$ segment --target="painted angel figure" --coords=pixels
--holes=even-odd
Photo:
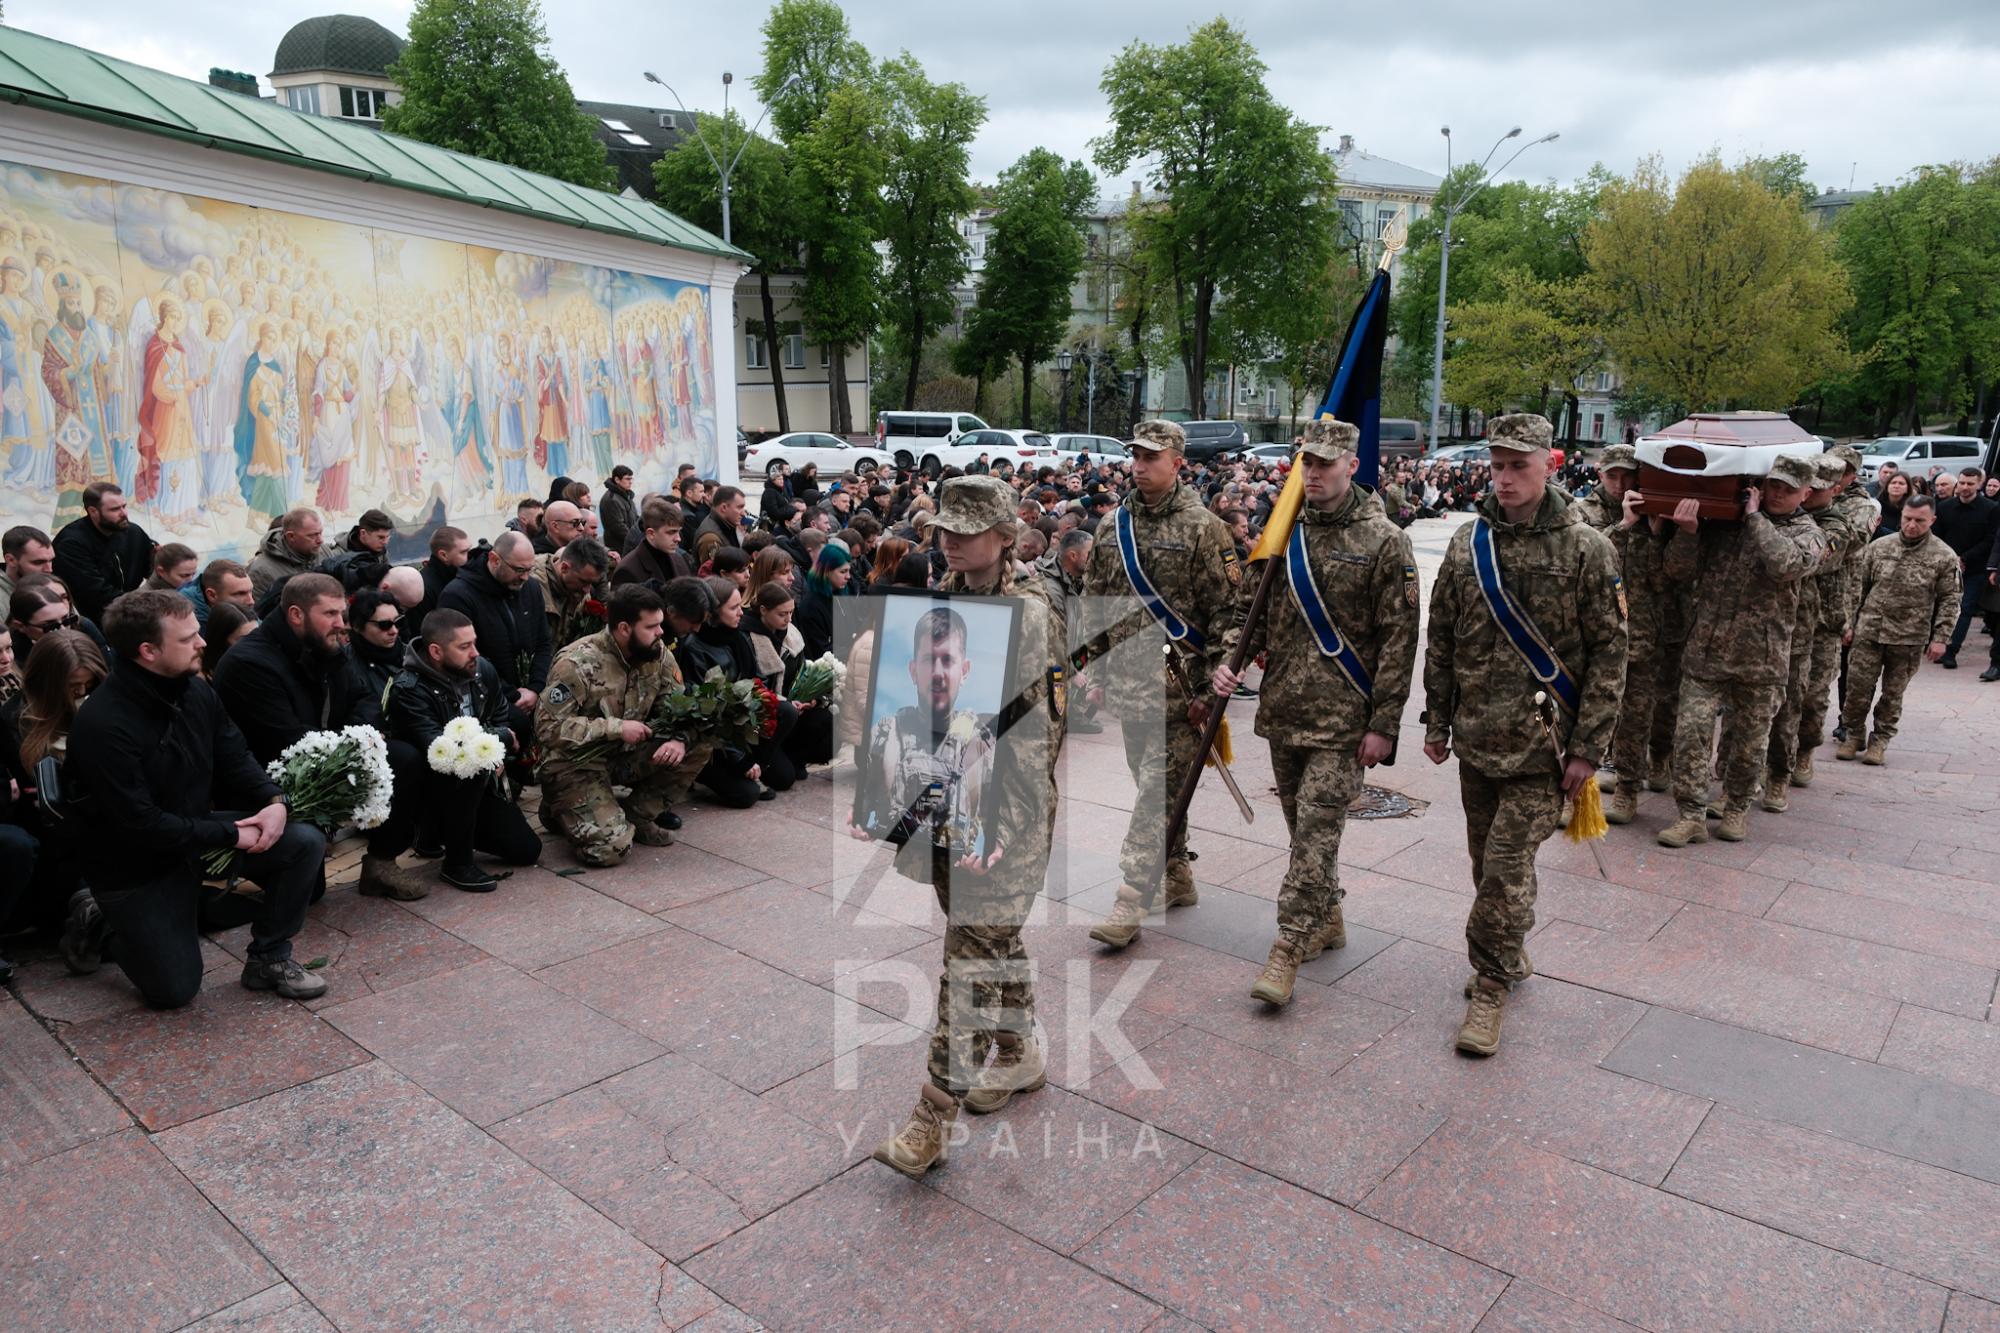
[[[308,474],[317,483],[316,504],[326,514],[339,514],[348,511],[350,474],[355,455],[355,416],[353,405],[357,389],[343,359],[341,334],[329,333],[318,365],[310,401],[313,435]]]
[[[193,421],[193,400],[199,386],[182,340],[186,322],[185,308],[179,299],[163,296],[156,307],[160,324],[146,347],[143,366],[144,384],[139,417],[142,467],[135,499],[140,505],[150,504],[155,514],[170,523],[188,519],[200,509],[200,461]]]
[[[529,388],[525,369],[515,354],[511,335],[502,332],[498,335],[492,386],[496,415],[494,441],[501,467],[501,492],[523,497],[530,494],[527,477],[528,446],[526,428]]]
[[[239,371],[240,393],[232,450],[237,469],[237,483],[254,521],[259,516],[269,519],[282,515],[288,507],[285,411],[288,400],[296,407],[296,399],[288,393],[284,367],[280,359],[280,338],[274,323],[268,320],[259,324],[258,342]]]
[[[566,476],[569,472],[570,395],[561,351],[548,325],[543,324],[537,337],[533,369],[535,388],[536,424],[534,443],[535,464],[553,477]]]
[[[493,469],[487,452],[475,365],[468,356],[458,334],[449,335],[449,362],[441,368],[448,376],[443,416],[448,428],[453,481],[452,494],[453,503],[483,499],[491,486]]]
[[[420,417],[420,393],[405,331],[398,326],[390,331],[387,353],[378,361],[375,379],[378,396],[377,421],[389,458],[394,498],[412,500],[421,498],[417,457],[423,441]]]

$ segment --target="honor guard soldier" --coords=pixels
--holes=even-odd
[[[942,759],[905,754],[909,801],[899,809],[918,811],[914,829],[905,827],[905,849],[916,849],[918,873],[929,878],[947,919],[944,958],[925,1084],[906,1126],[876,1147],[873,1158],[915,1178],[944,1161],[959,1109],[986,1114],[1046,1084],[1045,1056],[1034,1030],[1033,974],[1020,933],[1047,875],[1056,805],[1055,767],[1063,734],[1057,690],[1066,654],[1065,623],[1040,578],[1014,574],[1014,546],[1019,530],[1013,492],[998,478],[978,474],[945,481],[935,526],[948,569],[941,593],[1018,599],[1021,612],[1013,675],[1016,694],[992,720],[956,707],[958,686],[971,671],[964,620],[949,608],[935,608],[919,618],[912,669],[932,717],[890,719],[877,732],[923,734]],[[958,776],[978,766],[976,753],[986,741],[994,748],[987,766],[991,791],[958,791]],[[978,669],[1005,672],[1005,664],[981,658]],[[850,835],[870,836],[850,823]]]
[[[1896,735],[1905,691],[1923,656],[1936,663],[1944,658],[1961,599],[1960,561],[1950,546],[1931,532],[1937,515],[1933,498],[1912,492],[1904,502],[1899,532],[1876,539],[1867,547],[1859,568],[1857,605],[1846,638],[1851,648],[1843,720],[1846,736],[1835,753],[1839,760],[1853,760],[1862,736],[1867,737],[1863,763],[1883,765],[1887,744]],[[1874,698],[1878,676],[1881,682],[1881,698]],[[1872,702],[1874,730],[1867,731]]]
[[[1694,581],[1694,618],[1684,658],[1673,757],[1673,794],[1679,817],[1656,836],[1661,845],[1675,848],[1707,841],[1710,775],[1717,762],[1716,727],[1720,718],[1722,791],[1718,839],[1735,842],[1747,837],[1747,809],[1766,767],[1769,735],[1783,696],[1790,665],[1790,648],[1802,584],[1825,565],[1826,538],[1801,505],[1817,473],[1813,458],[1792,454],[1772,459],[1768,475],[1747,491],[1743,519],[1731,522],[1701,522],[1695,499],[1681,500],[1672,519],[1678,528],[1666,553],[1668,578]]]
[[[1293,846],[1277,906],[1278,936],[1252,995],[1272,1005],[1289,1004],[1300,964],[1346,943],[1337,862],[1348,804],[1360,791],[1363,769],[1392,759],[1414,669],[1419,623],[1419,586],[1410,541],[1388,518],[1379,496],[1353,484],[1360,431],[1348,423],[1325,418],[1307,423],[1298,459],[1304,499],[1283,551],[1269,556],[1283,563],[1264,618],[1247,626],[1247,603],[1222,646],[1230,655],[1247,632],[1250,654],[1267,653],[1255,728],[1269,742],[1274,774]],[[1211,684],[1226,699],[1242,679],[1225,664],[1215,668]]]
[[[1162,847],[1169,803],[1197,762],[1207,692],[1200,685],[1221,661],[1221,641],[1234,622],[1241,567],[1229,530],[1178,477],[1185,452],[1185,432],[1173,422],[1150,420],[1138,425],[1130,450],[1134,488],[1101,527],[1085,576],[1085,595],[1096,608],[1117,607],[1114,639],[1132,616],[1158,623],[1187,669],[1161,677],[1157,654],[1114,654],[1091,678],[1121,718],[1125,753],[1138,790],[1119,858],[1122,878],[1112,913],[1089,933],[1092,939],[1119,949],[1138,937],[1142,920],[1163,888],[1168,909],[1197,902],[1184,825],[1171,847]]]
[[[1843,546],[1839,567],[1816,576],[1821,596],[1821,613],[1813,635],[1813,646],[1804,702],[1800,713],[1797,750],[1790,779],[1791,787],[1807,787],[1813,779],[1813,753],[1824,741],[1829,705],[1846,656],[1842,638],[1856,606],[1859,583],[1859,566],[1879,519],[1879,507],[1859,483],[1860,453],[1850,445],[1829,450],[1821,459],[1822,468],[1835,459],[1841,472],[1829,513],[1855,536]],[[1830,522],[1826,515],[1815,515],[1816,521]]]
[[[1526,413],[1501,416],[1489,423],[1493,491],[1480,501],[1475,521],[1456,529],[1433,588],[1424,675],[1426,756],[1439,765],[1456,750],[1476,894],[1466,931],[1473,976],[1465,987],[1469,1005],[1455,1044],[1460,1052],[1484,1056],[1498,1050],[1502,1010],[1509,989],[1532,974],[1523,944],[1534,923],[1536,849],[1562,825],[1564,798],[1594,776],[1611,743],[1626,667],[1626,631],[1615,549],[1588,525],[1566,491],[1550,484],[1552,429],[1545,417]]]

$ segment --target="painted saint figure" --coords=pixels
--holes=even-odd
[[[145,350],[143,388],[139,420],[142,467],[138,482],[138,504],[149,504],[157,516],[170,522],[192,516],[200,506],[200,465],[194,430],[192,396],[196,390],[182,338],[187,316],[181,301],[163,296],[158,305],[159,326]]]
[[[419,493],[418,451],[422,441],[418,409],[418,389],[404,331],[400,328],[391,329],[388,352],[378,367],[376,385],[380,400],[380,427],[388,452],[395,497],[415,499]]]
[[[570,407],[563,360],[548,325],[543,325],[539,335],[534,366],[536,386],[537,425],[534,448],[536,465],[555,477],[569,474],[569,451]]]
[[[310,404],[312,424],[312,465],[309,471],[317,483],[316,504],[324,513],[337,514],[348,512],[350,473],[355,454],[353,401],[357,392],[342,355],[343,346],[340,334],[330,332],[326,338],[324,355],[319,359]]]
[[[245,364],[233,444],[238,470],[238,484],[253,517],[277,518],[289,508],[286,480],[288,466],[282,432],[286,395],[285,372],[278,356],[278,330],[268,319],[259,325],[257,344]]]
[[[494,392],[497,410],[495,444],[501,465],[503,495],[529,496],[526,465],[528,450],[524,417],[528,387],[522,363],[515,357],[511,338],[504,333],[499,335]]]
[[[57,491],[57,522],[82,514],[82,490],[94,482],[116,480],[109,428],[102,392],[103,380],[99,344],[84,313],[82,283],[73,273],[57,273],[53,283],[58,295],[58,318],[44,347],[40,374],[57,411],[53,438],[56,453],[54,476],[23,483],[45,490],[52,483]]]

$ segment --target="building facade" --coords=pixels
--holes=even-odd
[[[407,46],[406,40],[373,20],[351,15],[325,15],[306,19],[293,26],[281,39],[268,77],[278,102],[293,111],[345,120],[380,129],[382,109],[399,101],[402,93],[387,72]]]

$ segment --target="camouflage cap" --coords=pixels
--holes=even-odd
[[[1535,413],[1512,413],[1493,418],[1488,422],[1488,447],[1521,452],[1534,452],[1550,450],[1553,439],[1553,429],[1547,418]]]
[[[1615,444],[1605,448],[1597,464],[1599,472],[1615,469],[1623,469],[1636,470],[1638,466],[1636,451],[1631,445]]]
[[[1157,451],[1170,449],[1184,453],[1186,445],[1186,436],[1181,426],[1174,422],[1158,419],[1149,419],[1138,424],[1134,431],[1132,446]]]
[[[988,475],[969,475],[946,480],[941,490],[939,511],[933,525],[943,531],[963,535],[979,535],[1016,518],[1016,495],[1006,483]]]
[[[1767,476],[1800,487],[1812,487],[1817,475],[1817,466],[1813,457],[1801,454],[1781,454],[1772,460]]]
[[[1816,468],[1815,489],[1830,489],[1838,485],[1845,476],[1848,470],[1846,463],[1836,455],[1830,452],[1822,454],[1813,460]]]
[[[1324,417],[1307,422],[1303,432],[1300,452],[1331,462],[1337,462],[1358,450],[1359,427],[1331,417]]]
[[[1862,465],[1862,456],[1858,450],[1848,445],[1839,445],[1828,451],[1828,456],[1840,459],[1846,468],[1858,473]]]

